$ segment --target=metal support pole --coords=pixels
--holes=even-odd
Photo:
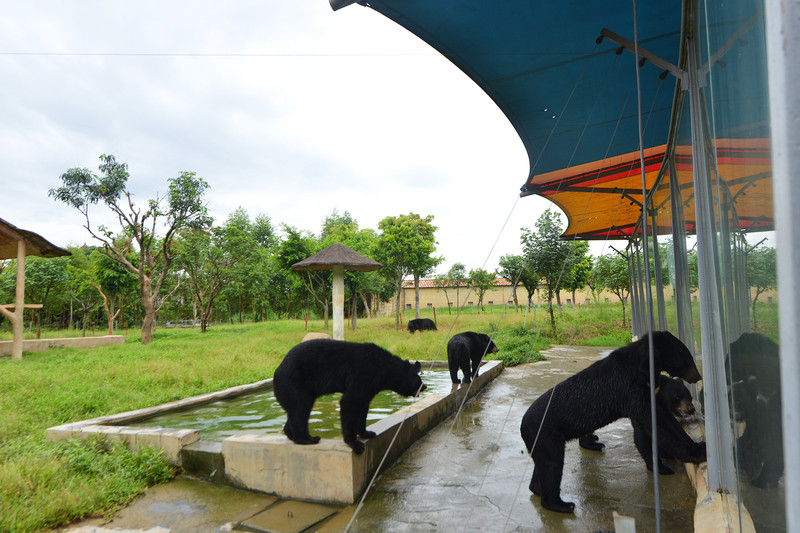
[[[772,160],[776,230],[777,268],[779,298],[781,379],[783,402],[783,426],[787,531],[800,531],[800,458],[793,448],[800,438],[800,360],[797,356],[797,347],[800,340],[800,225],[796,224],[796,215],[800,210],[800,187],[797,183],[796,172],[800,165],[800,114],[800,63],[797,59],[800,54],[800,0],[786,0],[781,2],[764,2],[765,9],[771,124]]]
[[[698,71],[698,52],[694,39],[690,37],[687,42],[690,83],[691,121],[695,204],[698,247],[698,270],[700,299],[701,340],[704,408],[707,422],[706,426],[709,485],[710,490],[732,493],[736,490],[734,465],[732,452],[733,439],[728,402],[724,363],[727,350],[725,324],[723,318],[724,306],[721,301],[721,283],[716,269],[718,264],[713,194],[710,175],[708,171],[706,132],[707,118],[704,113],[704,101],[701,89],[701,80],[696,78]]]

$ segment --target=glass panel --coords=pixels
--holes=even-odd
[[[705,0],[700,7],[700,49],[706,85],[703,89],[712,151],[709,158],[716,225],[718,289],[729,349],[725,363],[733,432],[735,437],[734,452],[741,500],[754,520],[757,531],[785,531],[780,375],[778,348],[778,326],[770,153],[766,44],[762,2],[753,0]]]

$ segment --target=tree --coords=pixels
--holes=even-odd
[[[516,312],[519,306],[518,305],[517,288],[521,281],[523,271],[525,267],[525,261],[523,256],[517,255],[502,255],[499,261],[500,268],[499,275],[510,282],[512,285],[512,293],[515,309]]]
[[[283,224],[282,229],[286,235],[279,247],[278,255],[281,267],[290,271],[292,265],[312,255],[321,249],[319,243],[311,234]],[[323,311],[324,319],[324,328],[328,330],[330,304],[331,284],[332,272],[323,270],[307,270],[299,272],[292,271],[302,282],[307,291],[320,305]]]
[[[483,299],[486,292],[494,286],[494,282],[496,278],[496,273],[491,273],[481,268],[469,270],[469,279],[472,286],[478,296],[478,304],[482,312],[484,312]]]
[[[777,285],[776,270],[776,249],[769,247],[760,247],[756,246],[748,250],[747,255],[747,272],[748,282],[750,286],[755,292],[752,302],[753,327],[755,328],[757,324],[756,313],[756,304],[760,295],[768,290],[775,289]]]
[[[456,306],[458,307],[461,305],[460,300],[460,288],[465,285],[469,279],[467,272],[466,267],[463,263],[454,263],[448,271],[446,275],[449,281],[450,285],[456,288]]]
[[[36,338],[40,338],[40,333],[42,322],[42,313],[47,310],[48,299],[52,294],[67,286],[70,278],[68,269],[69,259],[65,257],[46,259],[34,256],[27,259],[25,266],[25,301],[40,303],[43,308],[34,310],[36,318],[37,331]]]
[[[200,308],[200,321],[201,333],[205,332],[213,309],[214,301],[228,282],[233,273],[233,267],[239,259],[238,255],[230,250],[226,238],[226,228],[212,227],[214,228],[189,228],[181,233],[181,237],[176,243],[177,252],[176,260],[191,281],[193,291]]]
[[[440,290],[444,293],[448,306],[448,310],[449,314],[452,314],[452,304],[449,295],[448,290],[452,288],[449,280],[446,274],[436,274],[433,280],[433,284]]]
[[[155,325],[156,302],[174,257],[172,243],[178,231],[190,227],[201,227],[210,221],[202,197],[209,184],[192,172],[182,172],[176,177],[168,180],[169,191],[166,197],[149,200],[146,208],[137,206],[133,200],[133,194],[126,188],[129,175],[126,164],[117,162],[113,155],[100,155],[100,176],[86,169],[76,168],[70,169],[60,176],[63,186],[49,190],[48,195],[75,208],[85,216],[85,227],[92,237],[102,244],[101,252],[123,265],[132,273],[138,277],[140,298],[144,311],[141,340],[143,344],[150,344]],[[116,216],[122,231],[116,238],[112,232],[103,226],[94,227],[89,218],[90,206],[102,202]],[[166,229],[163,237],[159,238],[156,229],[159,221],[163,221]],[[130,260],[130,252],[138,253],[136,263]]]
[[[623,322],[626,320],[625,315],[625,305],[630,289],[630,281],[628,265],[628,259],[621,253],[607,255],[600,255],[595,261],[593,269],[593,275],[600,285],[616,295],[622,304],[623,314]]]
[[[419,277],[424,275],[441,262],[442,258],[432,257],[436,244],[434,233],[437,228],[432,225],[433,215],[423,218],[416,214],[412,213],[407,215],[391,216],[385,218],[379,222],[379,228],[382,232],[378,238],[378,245],[376,249],[376,260],[384,265],[383,269],[388,277],[393,281],[396,295],[396,328],[400,328],[400,297],[403,281],[409,274],[414,276],[417,312],[417,317],[419,310]]]
[[[124,296],[134,290],[137,284],[137,278],[120,263],[94,249],[90,257],[92,265],[92,280],[97,284],[96,289],[104,300],[104,309],[107,316],[109,330],[109,335],[113,334],[113,320],[124,311]],[[119,299],[119,306],[114,302]]]
[[[574,309],[576,298],[576,291],[584,288],[589,282],[593,265],[592,258],[588,253],[589,243],[586,241],[570,241],[569,244],[572,249],[571,253],[568,259],[568,269],[565,270],[561,286],[565,289],[572,291],[572,304]]]
[[[569,262],[574,250],[568,241],[561,240],[562,227],[557,212],[548,210],[541,215],[536,223],[537,231],[534,232],[527,228],[523,228],[521,237],[524,253],[531,270],[543,285],[546,291],[552,330],[555,335],[556,329],[552,300],[554,296],[558,297],[558,292],[562,285],[565,273],[571,268]]]

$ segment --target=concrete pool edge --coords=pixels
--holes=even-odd
[[[193,468],[184,452],[188,448],[204,448],[214,472],[206,472],[209,477],[239,487],[289,498],[336,504],[353,504],[361,494],[378,468],[392,463],[416,440],[447,417],[455,413],[463,402],[474,396],[503,370],[502,361],[486,361],[471,385],[453,386],[449,394],[428,396],[368,426],[377,436],[367,441],[365,453],[357,455],[339,439],[324,439],[315,446],[298,446],[282,436],[240,435],[224,439],[220,445],[211,445],[201,440],[197,430],[183,429],[130,427],[123,424],[172,410],[178,410],[271,387],[271,379],[139,410],[48,428],[45,436],[50,441],[99,435],[110,440],[121,441],[134,450],[150,446],[162,450],[169,461],[177,466]],[[435,367],[447,366],[447,362],[438,362]]]

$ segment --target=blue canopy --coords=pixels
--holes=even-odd
[[[509,119],[526,148],[530,165],[529,175],[521,188],[523,194],[548,194],[548,184],[537,182],[536,176],[630,154],[637,154],[639,150],[635,61],[634,55],[608,39],[598,40],[604,27],[630,41],[634,40],[633,4],[630,0],[537,2],[530,0],[372,0],[359,3],[383,14],[422,39],[454,63],[487,93]],[[639,3],[637,17],[639,46],[672,64],[678,64],[682,10],[680,2],[647,1]],[[645,148],[662,147],[667,141],[676,80],[673,76],[662,76],[665,69],[646,61],[640,68]],[[334,10],[352,4],[354,0],[330,0]],[[602,238],[600,233],[576,237]],[[633,176],[642,182],[634,169]]]

